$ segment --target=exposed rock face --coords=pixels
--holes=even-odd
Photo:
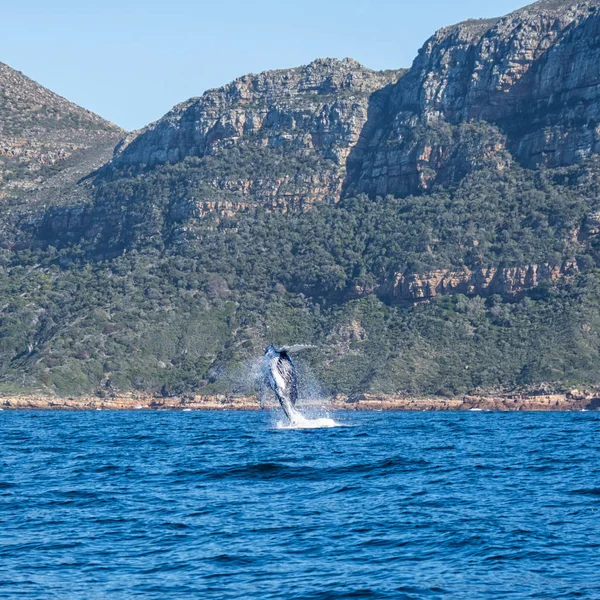
[[[194,237],[195,226],[209,213],[224,217],[258,206],[277,211],[303,211],[316,202],[333,203],[339,201],[346,174],[346,159],[364,131],[366,122],[385,104],[384,97],[403,72],[374,72],[351,60],[320,59],[304,67],[244,76],[225,86],[180,104],[158,121],[124,138],[115,150],[114,158],[94,180],[93,201],[69,209],[53,208],[31,226],[44,241],[61,245],[82,239],[95,256],[112,256],[133,245],[167,240],[171,244]],[[118,185],[124,179],[131,183],[131,187]],[[106,191],[112,184],[118,192]]]
[[[573,276],[580,271],[576,261],[567,259],[562,265],[554,266],[548,264],[530,265],[515,267],[486,267],[454,269],[443,269],[422,273],[397,273],[393,281],[367,288],[353,288],[349,294],[349,298],[360,298],[374,294],[394,304],[413,303],[429,300],[439,295],[462,294],[472,296],[490,296],[496,294],[506,298],[519,295],[545,282],[553,282],[565,277]]]
[[[51,185],[49,181],[66,169],[72,176],[66,178],[71,181],[88,173],[108,160],[115,145],[124,133],[121,129],[96,115],[71,103],[4,64],[0,62],[0,198]],[[76,168],[83,162],[83,168]]]
[[[571,394],[537,394],[519,393],[478,396],[473,395],[454,398],[403,396],[363,394],[356,398],[338,395],[330,401],[330,407],[337,410],[378,411],[458,411],[475,410],[512,411],[565,411],[598,410],[600,404],[597,397],[590,392],[582,392],[578,397]],[[129,394],[112,397],[101,398],[97,396],[83,397],[61,397],[50,395],[37,395],[5,396],[0,398],[0,405],[5,410],[184,410],[260,410],[259,398],[253,396],[225,395],[159,398],[149,395]],[[323,399],[318,399],[314,406],[322,408]]]
[[[394,282],[384,293],[396,302],[428,300],[438,295],[462,293],[462,294],[487,296],[497,294],[505,297],[512,296],[537,287],[540,283],[548,281],[555,281],[564,276],[577,273],[578,269],[576,261],[567,261],[563,265],[553,266],[546,264],[504,268],[489,267],[474,269],[465,268],[459,271],[441,270],[423,274],[397,274]]]
[[[151,166],[182,161],[186,157],[217,156],[235,147],[246,151],[259,148],[258,160],[268,161],[267,172],[253,176],[240,176],[233,165],[206,181],[216,192],[226,192],[232,210],[241,203],[257,200],[261,205],[298,207],[318,201],[333,202],[339,200],[348,155],[363,131],[364,124],[383,100],[371,96],[396,81],[402,72],[374,72],[349,59],[342,60],[322,59],[303,67],[244,76],[221,88],[209,91],[199,98],[193,98],[177,106],[163,118],[126,138],[116,151],[112,166]],[[278,164],[291,154],[302,158],[307,165],[315,164],[303,173],[282,173]],[[238,201],[230,199],[235,193]]]
[[[445,398],[435,397],[404,396],[364,394],[352,399],[346,396],[338,395],[331,399],[329,406],[335,410],[380,411],[458,411],[475,410],[512,411],[565,411],[598,410],[600,403],[592,392],[581,392],[575,397],[572,392],[566,394],[506,393]],[[260,410],[259,398],[253,396],[223,395],[159,398],[146,394],[128,394],[102,398],[96,396],[84,397],[61,397],[49,395],[0,396],[0,405],[3,410],[114,410]],[[321,408],[323,404],[323,399],[318,399],[314,406]]]
[[[228,85],[182,103],[157,122],[123,140],[112,162],[113,167],[170,165],[191,157],[218,157],[234,147],[248,152],[260,148],[258,160],[265,168],[239,174],[236,163],[207,178],[206,185],[219,195],[218,205],[225,216],[254,203],[278,209],[302,209],[315,202],[336,202],[340,197],[358,193],[403,195],[416,194],[436,186],[453,184],[475,169],[504,170],[515,161],[528,168],[568,166],[600,153],[600,0],[543,0],[502,18],[466,22],[442,29],[426,42],[409,72],[373,72],[350,60],[318,60],[305,67],[244,76]],[[301,172],[284,173],[281,163],[301,156],[311,167]]]
[[[96,195],[95,208],[83,216],[49,215],[44,224],[51,237],[64,229],[64,220],[82,224],[70,239],[103,237],[105,247],[128,245],[120,231],[141,231],[148,214],[161,214],[149,237],[159,236],[164,223],[178,223],[189,232],[194,230],[194,221],[213,213],[226,217],[255,206],[281,211],[305,209],[318,202],[336,203],[340,198],[363,192],[372,195],[410,195],[457,182],[475,170],[502,171],[516,162],[530,168],[570,166],[600,154],[600,0],[544,0],[502,18],[466,22],[439,30],[423,47],[409,72],[374,72],[351,60],[320,59],[304,67],[248,75],[179,105],[158,121],[122,140],[102,177],[115,179],[161,165],[183,166],[186,182],[164,186],[169,198],[169,213],[144,205],[143,193],[135,198]],[[175,180],[168,172],[162,181]]]
[[[358,193],[406,195],[423,191],[434,185],[455,182],[474,169],[486,167],[502,170],[514,160],[527,167],[557,167],[578,163],[600,151],[600,2],[596,0],[543,0],[500,19],[466,22],[440,30],[423,47],[409,72],[393,89],[386,109],[360,142],[361,152],[348,160],[353,168],[346,183],[346,194]]]

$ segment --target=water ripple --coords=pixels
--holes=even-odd
[[[600,598],[600,443],[600,415],[593,413],[524,414],[520,413],[341,413],[335,419],[352,427],[306,431],[275,431],[267,413],[113,413],[109,412],[47,413],[3,411],[0,416],[0,598],[149,598],[339,599],[343,598],[410,599],[433,598]]]

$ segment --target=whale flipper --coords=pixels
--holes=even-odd
[[[317,346],[304,344],[298,344],[300,345],[285,346],[281,347],[280,352],[288,354],[291,353],[299,352],[308,349],[314,348]]]

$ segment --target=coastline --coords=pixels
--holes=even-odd
[[[530,394],[516,393],[480,395],[469,395],[453,398],[378,395],[366,394],[353,399],[343,396],[336,396],[324,402],[300,405],[305,409],[326,407],[331,410],[376,411],[524,411],[569,411],[600,410],[600,397],[596,394],[571,392],[566,394]],[[102,398],[94,396],[62,397],[47,395],[12,395],[0,396],[0,410],[128,410],[259,411],[260,407],[256,396],[214,395],[187,397],[162,397],[138,394],[125,394]]]

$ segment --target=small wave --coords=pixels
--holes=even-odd
[[[313,469],[306,467],[296,467],[274,462],[262,462],[260,463],[252,463],[242,466],[225,469],[219,469],[207,474],[207,478],[212,479],[256,479],[305,478],[314,476]]]
[[[117,471],[121,468],[120,467],[116,465],[104,465],[95,469],[95,473],[100,473]]]
[[[192,528],[188,525],[184,523],[176,522],[165,522],[161,524],[165,529],[178,530],[183,530],[190,529]]]
[[[591,488],[587,489],[583,489],[573,490],[572,492],[573,494],[582,495],[600,496],[600,488]]]
[[[334,493],[336,494],[341,493],[345,493],[347,492],[360,490],[362,489],[358,486],[347,486],[347,485],[335,490],[334,490],[330,493]]]
[[[225,564],[233,566],[246,566],[256,562],[256,558],[252,556],[248,555],[239,555],[222,554],[212,557],[212,562]]]

